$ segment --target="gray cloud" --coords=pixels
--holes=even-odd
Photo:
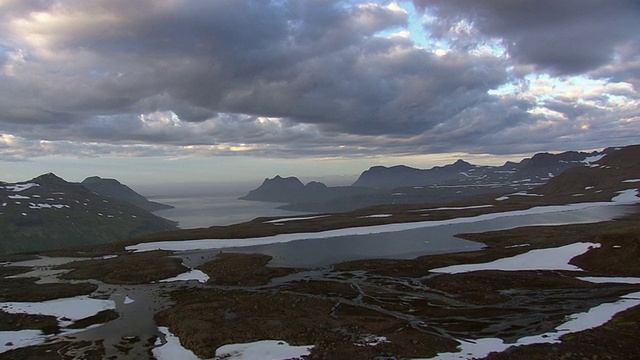
[[[50,1],[7,1],[0,8],[0,132],[16,136],[0,148],[10,158],[20,158],[16,149],[21,146],[35,154],[45,151],[37,142],[46,139],[49,151],[84,153],[88,154],[121,153],[117,145],[126,145],[121,154],[164,155],[187,151],[217,154],[240,152],[279,156],[361,156],[457,151],[505,153],[523,151],[522,137],[542,151],[559,139],[572,148],[582,141],[597,145],[624,136],[617,128],[635,129],[634,121],[620,125],[617,120],[638,117],[637,102],[625,108],[610,99],[612,95],[638,100],[638,56],[638,7],[631,2],[587,2],[414,1],[435,19],[425,27],[451,49],[444,55],[419,47],[407,36],[389,36],[389,32],[408,28],[409,14],[393,6],[323,0],[305,1],[155,1]],[[546,73],[552,76],[580,74],[636,87],[602,85],[592,95],[534,94],[529,80],[518,76]],[[513,81],[521,89],[507,94],[491,91]],[[503,46],[506,54],[494,54],[481,49],[497,43]]]
[[[640,2],[629,0],[618,1],[596,0],[573,0],[557,1],[551,0],[516,2],[496,0],[483,1],[463,0],[414,0],[417,6],[432,12],[436,18],[434,22],[426,25],[437,36],[445,37],[450,36],[450,30],[463,20],[472,25],[480,36],[474,41],[483,41],[482,37],[492,37],[501,39],[510,56],[519,64],[533,64],[537,69],[562,74],[574,74],[596,69],[614,59],[619,47],[638,42],[640,31]],[[634,53],[637,57],[640,52],[636,46]]]

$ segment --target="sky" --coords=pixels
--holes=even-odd
[[[589,150],[640,143],[640,2],[631,0],[540,0],[536,1],[418,0],[410,1],[304,0],[0,0],[0,181],[21,181],[51,171],[73,182],[93,175],[116,178],[128,184],[258,182],[278,174],[347,185],[370,166],[404,164],[425,169],[461,158],[476,164],[497,165],[547,151]]]

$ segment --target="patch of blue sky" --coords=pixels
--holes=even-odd
[[[421,13],[417,11],[412,2],[408,1],[398,1],[396,2],[386,2],[381,5],[388,6],[393,3],[405,11],[408,16],[408,20],[406,26],[400,26],[388,28],[378,32],[376,36],[388,38],[399,35],[403,36],[407,36],[416,47],[430,51],[449,51],[449,44],[443,40],[432,38],[424,25],[430,18],[429,13]]]

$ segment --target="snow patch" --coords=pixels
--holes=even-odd
[[[331,215],[317,215],[319,216],[300,217],[290,218],[276,219],[263,222],[266,223],[273,223],[271,224],[280,223],[293,221],[306,220],[316,219],[321,218],[328,217]]]
[[[158,282],[165,282],[184,281],[188,281],[195,280],[201,283],[205,283],[209,280],[209,276],[203,272],[199,270],[193,269],[189,271],[178,275],[177,276],[161,280]]]
[[[30,199],[30,197],[21,195],[9,195],[8,198],[16,200]]]
[[[595,283],[611,283],[632,284],[640,284],[640,278],[636,277],[578,277],[578,279],[588,282]]]
[[[414,210],[410,211],[413,212],[434,211],[443,210],[458,210],[473,209],[484,208],[493,207],[494,205],[489,204],[487,205],[478,205],[459,207],[447,207],[429,208]]]
[[[110,300],[93,299],[87,296],[81,296],[77,297],[58,299],[41,302],[8,302],[0,303],[0,310],[9,313],[34,314],[49,315],[57,317],[61,327],[65,327],[78,320],[94,315],[103,310],[115,309],[115,303]]]
[[[552,248],[532,250],[526,253],[485,263],[457,265],[439,268],[429,270],[432,272],[441,273],[454,274],[485,270],[515,271],[526,270],[558,270],[581,271],[581,269],[568,263],[571,259],[588,251],[589,249],[599,247],[600,244],[580,242],[556,248]]]
[[[5,189],[6,189],[13,192],[20,192],[28,189],[34,187],[40,186],[39,184],[35,183],[19,183],[21,184],[5,185]]]
[[[630,179],[622,181],[624,183],[633,183],[640,182],[640,179]]]
[[[393,214],[373,214],[371,215],[361,216],[357,218],[385,218],[393,216]]]
[[[640,304],[640,292],[626,294],[619,301],[612,303],[605,303],[592,308],[586,312],[574,314],[569,316],[570,320],[558,326],[552,331],[538,335],[523,337],[512,343],[505,343],[502,339],[496,338],[485,338],[473,340],[460,340],[459,351],[455,353],[441,353],[430,360],[453,360],[479,358],[483,358],[492,352],[501,352],[513,346],[517,346],[548,343],[556,343],[560,342],[560,337],[564,335],[578,332],[602,326],[610,320],[618,313]]]
[[[65,204],[58,204],[38,203],[30,203],[29,206],[30,209],[48,209],[52,208],[59,209],[66,208],[70,208],[70,206]]]
[[[164,336],[164,342],[161,337],[158,337],[156,341],[155,346],[152,350],[154,357],[158,360],[172,360],[176,359],[187,360],[200,360],[193,352],[183,347],[180,342],[179,338],[169,331],[168,327],[158,327],[158,329]]]
[[[232,359],[253,360],[276,359],[299,359],[310,354],[313,345],[291,346],[287,342],[274,340],[264,340],[256,342],[241,344],[235,344],[225,345],[217,349],[215,353],[216,357],[230,360]]]
[[[18,331],[0,331],[0,353],[3,353],[9,350],[29,346],[41,344],[45,341],[45,337],[40,330],[22,330]]]
[[[604,155],[599,155],[587,157],[583,160],[583,163],[590,165],[593,163],[598,161],[604,157],[606,155],[602,154]]]

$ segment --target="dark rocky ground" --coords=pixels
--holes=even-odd
[[[527,334],[543,333],[564,322],[567,315],[584,311],[604,302],[613,302],[624,294],[640,290],[638,285],[593,284],[575,279],[576,273],[563,271],[482,271],[458,274],[431,274],[428,269],[454,264],[484,262],[525,252],[534,248],[555,247],[579,241],[600,242],[602,246],[574,259],[573,263],[585,269],[580,276],[640,276],[640,224],[640,214],[618,220],[592,224],[521,228],[504,231],[461,235],[466,238],[484,242],[488,248],[474,252],[426,256],[411,260],[366,260],[343,263],[324,269],[271,268],[265,255],[224,254],[198,268],[211,276],[208,283],[163,288],[172,301],[156,314],[156,323],[170,328],[187,347],[203,358],[213,357],[216,348],[225,344],[277,339],[296,345],[314,344],[311,359],[372,359],[377,357],[428,358],[440,352],[455,351],[458,338],[500,337],[509,342]],[[619,314],[606,324],[598,328],[564,336],[561,343],[518,347],[487,357],[493,359],[633,359],[640,350],[637,339],[640,328],[640,312],[636,307]],[[81,261],[62,266],[72,270],[63,277],[70,279],[88,279],[117,284],[144,284],[181,273],[185,270],[167,251],[122,255],[114,259]],[[96,286],[88,283],[36,284],[28,279],[10,279],[2,278],[2,301],[33,301],[91,293]],[[63,339],[65,346],[56,343],[4,352],[0,359],[46,358],[65,359],[79,351],[89,358],[100,358],[100,344]],[[36,328],[54,334],[58,328],[52,317],[0,314],[0,325],[6,330]],[[101,314],[79,326],[113,320],[118,314]],[[388,341],[372,346],[361,346],[376,336],[385,336]],[[3,275],[16,274],[15,268],[3,267]],[[507,247],[528,242],[529,247]]]

